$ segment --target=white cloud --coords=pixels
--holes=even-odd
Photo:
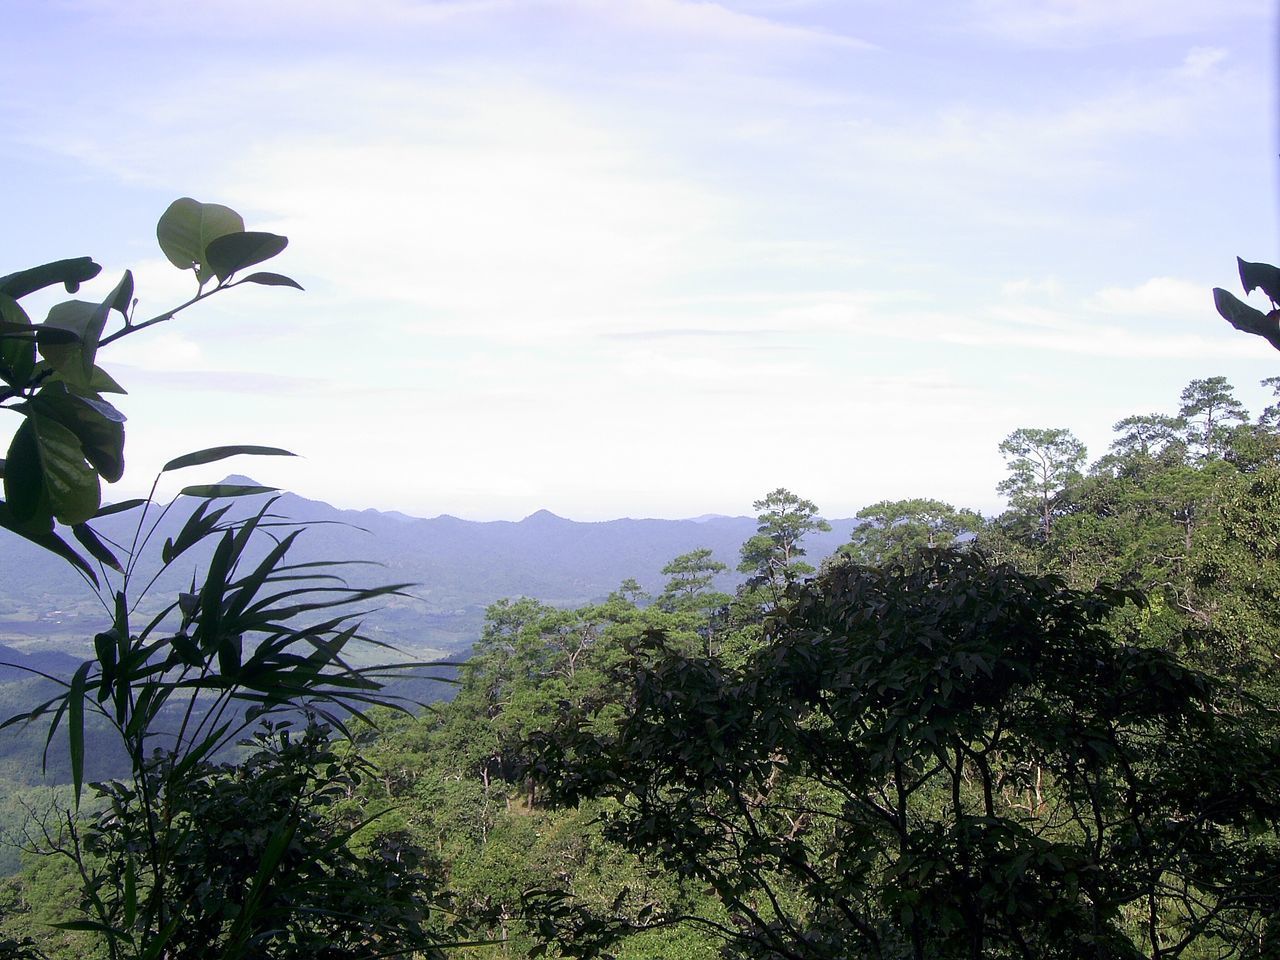
[[[1180,319],[1217,317],[1213,310],[1211,289],[1209,285],[1171,277],[1155,277],[1136,286],[1125,288],[1107,288],[1100,291],[1091,299],[1090,306],[1102,312],[1146,318]]]
[[[1026,298],[1054,298],[1062,294],[1062,285],[1056,277],[1052,276],[1037,280],[1028,278],[1004,282],[1001,286],[1001,293],[1004,297],[1017,299]]]
[[[1221,63],[1226,60],[1228,53],[1225,49],[1218,47],[1194,47],[1188,53],[1183,62],[1180,72],[1183,76],[1193,79],[1201,79],[1207,76]]]
[[[1216,0],[1212,4],[1194,0],[974,0],[973,8],[977,23],[984,29],[1019,41],[1038,44],[1112,43],[1125,40],[1202,33],[1205,29],[1240,19],[1264,19],[1272,12],[1269,0]]]
[[[204,353],[201,346],[181,332],[170,329],[151,330],[124,338],[105,349],[102,361],[109,371],[120,365],[151,371],[171,372],[176,371],[199,370],[204,366]],[[127,377],[121,376],[121,381],[127,381]],[[127,389],[130,384],[123,382]]]

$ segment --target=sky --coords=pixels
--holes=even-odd
[[[287,234],[291,245],[272,265],[306,288],[236,288],[102,350],[98,362],[127,387],[127,473],[108,499],[144,491],[162,462],[181,453],[227,442],[285,446],[300,457],[234,461],[175,478],[202,482],[233,471],[345,507],[515,520],[542,508],[578,520],[746,513],[769,490],[784,485],[838,518],[879,500],[927,495],[990,513],[1001,508],[999,441],[1018,427],[1068,427],[1101,457],[1125,415],[1174,411],[1189,380],[1224,375],[1255,414],[1271,400],[1257,381],[1280,373],[1280,356],[1260,339],[1232,331],[1212,310],[1212,286],[1239,291],[1234,259],[1277,261],[1276,19],[1265,0],[362,0],[205,0],[3,0],[8,40],[0,71],[0,160],[6,181],[1,273],[68,256],[92,255],[105,269],[79,296],[102,298],[130,267],[143,317],[185,301],[195,284],[160,255],[153,228],[167,205],[181,195],[235,207],[251,228]]]

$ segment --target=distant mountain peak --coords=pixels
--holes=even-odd
[[[261,483],[244,475],[237,475],[233,474],[226,477],[218,482],[222,485],[253,486],[261,486]]]
[[[562,523],[569,522],[564,518],[557,515],[544,508],[537,511],[527,516],[520,521],[522,523],[547,523],[551,522]]]

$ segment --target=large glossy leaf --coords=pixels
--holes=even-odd
[[[109,305],[75,300],[57,304],[50,309],[44,327],[73,333],[79,342],[65,343],[40,343],[40,353],[60,375],[70,383],[87,388],[92,378],[98,341],[106,322]]]
[[[35,364],[35,329],[22,307],[13,298],[0,293],[0,374],[7,383],[17,387],[26,386],[32,375]]]
[[[1268,315],[1244,303],[1230,293],[1220,288],[1214,288],[1213,292],[1216,310],[1236,329],[1263,337],[1275,347],[1280,350],[1280,324],[1275,313]]]
[[[52,515],[47,506],[36,436],[28,421],[24,420],[11,438],[6,457],[3,481],[7,508],[14,522],[25,523],[32,521],[42,522],[47,516],[49,529],[52,530]]]
[[[0,526],[36,544],[46,550],[66,560],[78,569],[97,587],[98,579],[90,564],[59,536],[54,532],[52,518],[47,516],[42,521],[36,520],[19,521],[15,518],[7,503],[0,501]]]
[[[35,516],[43,505],[59,522],[71,525],[93,518],[100,504],[100,491],[97,473],[86,461],[78,438],[72,431],[50,417],[33,409],[16,431],[10,445],[4,482],[6,495],[16,517],[21,520]]]
[[[296,456],[289,451],[280,448],[249,445],[230,445],[208,448],[183,455],[167,462],[162,468],[161,472],[168,472],[182,468],[215,462],[238,455],[275,456]]]
[[[80,284],[96,277],[102,268],[87,256],[56,261],[0,277],[0,292],[17,300],[53,284],[62,283],[69,294],[77,292]]]
[[[106,401],[99,398],[79,395],[68,389],[67,384],[54,382],[43,386],[32,402],[32,407],[71,430],[80,442],[83,455],[105,480],[113,482],[120,480],[124,470],[124,415]]]
[[[238,213],[223,205],[202,203],[191,198],[180,198],[170,205],[157,223],[157,238],[162,251],[172,264],[182,269],[196,269],[199,282],[204,283],[214,274],[206,262],[208,245],[217,238],[245,230],[243,220]]]
[[[208,264],[220,281],[225,280],[237,271],[272,258],[284,250],[288,243],[287,237],[263,232],[241,232],[224,235],[209,243],[206,252]]]

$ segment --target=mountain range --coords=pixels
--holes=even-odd
[[[464,656],[481,629],[485,607],[503,597],[530,596],[554,605],[577,605],[603,599],[627,578],[635,578],[648,593],[660,593],[666,581],[660,569],[675,556],[700,548],[711,548],[716,559],[734,569],[741,544],[757,530],[751,517],[710,515],[680,520],[626,518],[599,522],[578,522],[541,510],[519,521],[469,521],[446,515],[424,520],[395,511],[343,510],[286,492],[272,505],[272,514],[311,525],[298,541],[293,555],[300,561],[331,559],[370,561],[381,566],[352,569],[353,582],[412,582],[411,598],[395,598],[365,618],[369,632],[415,655]],[[25,542],[6,536],[0,556],[0,642],[29,652],[34,641],[79,654],[102,625],[105,613],[67,563]],[[814,565],[845,542],[859,520],[834,519],[831,532],[812,534],[803,542]],[[188,582],[207,556],[195,551],[181,558],[175,570],[158,581],[156,590],[167,601]],[[126,543],[137,512],[107,518],[96,526]],[[151,539],[153,547],[175,533],[190,511],[176,508],[168,513]],[[743,578],[729,572],[719,577],[718,588],[730,592]],[[229,476],[223,483],[253,484],[247,477]],[[242,510],[261,502],[257,497],[240,501]]]

